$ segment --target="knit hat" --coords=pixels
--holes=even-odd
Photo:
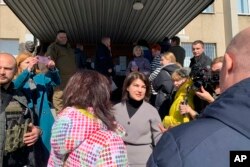
[[[26,50],[32,53],[34,51],[35,47],[35,45],[33,41],[28,41],[26,42],[25,43],[25,50]]]

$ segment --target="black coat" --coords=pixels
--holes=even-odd
[[[95,70],[106,76],[110,76],[114,75],[114,67],[111,54],[110,50],[103,44],[102,43],[98,45],[96,54],[95,65]],[[112,69],[112,73],[110,73],[109,74],[108,69]]]
[[[186,53],[184,48],[183,48],[180,46],[172,46],[169,50],[169,52],[171,52],[175,55],[176,59],[176,61],[182,65],[183,67],[184,65],[185,53]]]
[[[161,118],[161,119],[165,118],[163,117],[168,114],[168,111],[171,105],[172,99],[172,94],[174,87],[171,77],[172,73],[177,69],[180,67],[175,64],[169,64],[161,69],[161,70],[157,76],[153,81],[152,84],[153,88],[157,93],[155,102],[155,106],[158,111]]]
[[[200,64],[199,65],[203,68],[210,67],[211,65],[212,60],[207,56],[203,53],[197,58],[198,57],[193,57],[189,60],[191,61],[189,67],[192,69],[194,65]]]

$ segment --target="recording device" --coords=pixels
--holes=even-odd
[[[39,56],[38,54],[37,58],[39,63],[46,64],[44,65],[49,64],[47,63],[51,60],[47,57],[45,56]]]
[[[195,90],[195,91],[199,90],[202,85],[206,90],[210,92],[214,90],[215,86],[217,86],[219,83],[220,76],[220,72],[219,70],[214,72],[211,71],[209,67],[203,67],[199,64],[197,64],[193,66],[191,70],[190,76],[193,82],[191,89]]]

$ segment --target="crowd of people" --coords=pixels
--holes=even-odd
[[[77,44],[75,49],[71,48],[67,38],[67,33],[62,30],[58,31],[54,42],[50,44],[44,56],[36,55],[36,48],[27,43],[27,49],[16,57],[7,53],[0,53],[0,86],[1,90],[0,137],[0,166],[18,167],[23,166],[48,167],[69,166],[101,166],[160,167],[185,166],[189,167],[202,166],[229,166],[229,151],[250,149],[250,125],[248,119],[250,115],[249,108],[249,88],[250,66],[248,62],[250,38],[250,27],[236,35],[228,46],[224,56],[218,57],[212,60],[205,53],[204,42],[200,40],[194,41],[192,45],[193,55],[189,67],[183,67],[185,56],[185,51],[180,45],[180,38],[176,36],[171,38],[168,47],[157,44],[148,45],[145,40],[140,40],[133,48],[133,56],[127,67],[125,79],[123,83],[121,100],[117,103],[111,101],[113,77],[115,76],[115,70],[112,58],[111,43],[110,37],[103,37],[97,47],[94,68],[88,66],[87,58],[82,44]]]

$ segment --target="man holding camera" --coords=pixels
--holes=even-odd
[[[186,124],[181,125],[164,133],[154,150],[149,160],[147,165],[151,167],[181,167],[179,166],[186,167],[226,167],[230,166],[230,151],[250,150],[250,124],[249,120],[250,114],[249,108],[250,104],[249,96],[250,92],[250,61],[248,61],[250,57],[250,27],[237,34],[228,46],[224,57],[223,66],[220,74],[220,83],[221,95],[203,111],[201,118]]]
[[[209,80],[212,80],[210,84],[211,87],[212,85],[212,92],[208,92],[203,86],[200,87],[198,91],[195,92],[195,93],[198,97],[199,98],[208,104],[212,103],[220,94],[219,77],[219,73],[221,70],[223,63],[223,56],[215,58],[213,61],[212,61],[210,70],[211,74],[211,79]],[[188,105],[186,104],[182,104],[184,105],[180,105],[180,110],[181,114],[188,114],[190,115],[192,119],[196,119],[199,114],[195,111]]]

